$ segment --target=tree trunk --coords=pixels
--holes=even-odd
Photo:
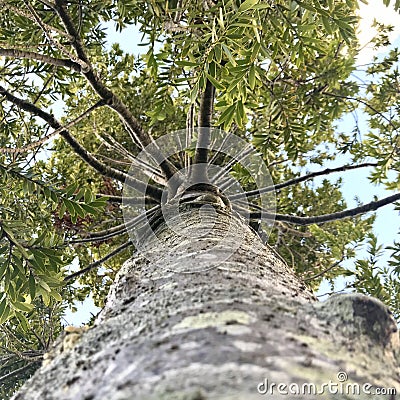
[[[82,334],[72,347],[65,344],[68,334],[57,345],[59,353],[37,372],[15,396],[15,400],[52,399],[91,400],[169,399],[173,400],[290,398],[303,399],[345,399],[356,398],[350,390],[359,388],[362,399],[394,399],[396,395],[367,395],[365,391],[379,387],[400,389],[399,360],[399,337],[394,320],[385,306],[376,300],[365,296],[352,294],[335,296],[322,303],[317,302],[313,295],[276,254],[261,243],[256,235],[242,220],[221,206],[199,208],[198,204],[185,203],[180,209],[180,215],[172,218],[167,225],[163,220],[158,220],[157,237],[149,237],[144,247],[150,256],[138,255],[124,264],[111,290],[105,307],[98,317],[94,327]],[[294,395],[293,390],[302,389],[302,383],[307,383],[304,394]],[[314,395],[314,390],[321,391],[326,384],[324,395]]]

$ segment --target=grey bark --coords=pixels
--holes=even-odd
[[[221,207],[201,211],[188,202],[180,208],[181,213],[166,224],[161,220],[156,230],[159,243],[152,237],[145,242],[145,249],[158,253],[155,261],[138,254],[123,265],[111,290],[105,307],[98,317],[94,327],[84,333],[72,348],[66,349],[39,370],[15,396],[15,400],[53,400],[207,399],[249,400],[267,398],[280,399],[396,399],[395,395],[353,395],[329,393],[328,387],[324,394],[280,395],[276,387],[273,394],[266,393],[266,382],[286,385],[307,383],[316,385],[317,390],[329,382],[338,383],[338,372],[347,372],[348,378],[343,384],[371,384],[371,390],[376,387],[395,388],[400,394],[399,353],[399,333],[388,308],[375,299],[355,294],[336,296],[325,302],[318,302],[304,284],[271,249],[263,245],[252,230],[239,218]],[[241,242],[239,248],[228,258],[233,244]],[[217,241],[229,231],[228,240]],[[223,261],[213,266],[216,260]]]

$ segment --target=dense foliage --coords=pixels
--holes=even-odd
[[[264,2],[256,0],[170,0],[117,0],[80,2],[59,0],[0,0],[2,15],[0,19],[0,97],[0,292],[1,360],[0,373],[9,384],[3,388],[3,398],[32,371],[60,329],[62,306],[91,295],[100,307],[118,268],[132,253],[121,210],[122,187],[134,158],[152,139],[185,127],[190,135],[208,88],[215,90],[212,124],[249,141],[261,154],[277,187],[277,218],[268,243],[316,290],[324,277],[332,283],[336,277],[346,277],[349,288],[382,298],[399,318],[400,302],[400,247],[398,241],[389,245],[392,253],[388,268],[379,265],[380,245],[372,231],[375,210],[400,199],[400,195],[388,193],[387,198],[349,211],[341,191],[341,178],[331,179],[334,172],[345,175],[347,169],[366,168],[372,182],[398,192],[400,182],[399,137],[399,51],[393,48],[384,59],[375,59],[363,72],[363,83],[354,77],[359,46],[357,40],[357,1],[279,0]],[[112,21],[118,31],[134,23],[142,36],[126,40],[142,42],[142,56],[123,52],[118,44],[108,45],[104,23]],[[357,125],[349,133],[337,130],[338,118],[355,110],[362,112],[370,127],[361,134]],[[172,168],[179,167],[179,160],[173,159],[157,171],[161,179],[152,181],[153,195],[148,204],[161,200],[156,196]],[[255,187],[240,163],[232,165],[232,173],[248,191]],[[380,26],[375,46],[388,47],[386,35],[390,27]],[[368,243],[368,258],[356,253],[361,244]],[[257,214],[257,197],[253,197],[255,223],[263,217]],[[345,260],[356,256],[354,266],[349,268]],[[322,184],[313,184],[315,176],[323,177]],[[186,154],[195,157],[191,147]]]

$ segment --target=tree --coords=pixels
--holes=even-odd
[[[0,322],[8,332],[17,326],[35,336],[39,309],[49,311],[60,301],[70,303],[91,293],[101,306],[112,282],[107,304],[89,332],[66,331],[51,351],[51,340],[41,341],[36,350],[47,354],[47,364],[15,398],[77,398],[82,388],[82,398],[162,398],[225,398],[257,396],[257,383],[267,377],[276,382],[313,382],[319,385],[336,376],[340,365],[353,382],[398,388],[396,325],[383,304],[358,294],[335,298],[321,305],[313,304],[311,291],[325,277],[332,281],[336,276],[353,275],[357,291],[378,296],[393,308],[396,318],[399,309],[398,244],[393,246],[392,270],[369,270],[380,247],[370,229],[374,218],[363,214],[400,200],[398,192],[348,210],[338,183],[325,179],[319,188],[310,184],[313,178],[360,168],[372,168],[371,179],[393,189],[398,185],[397,112],[397,50],[369,67],[370,84],[365,88],[352,80],[358,48],[355,34],[357,2],[278,1],[269,3],[255,1],[126,1],[0,1],[5,13],[1,20],[2,94],[0,268],[3,295],[0,301]],[[140,59],[124,53],[117,44],[106,50],[103,23],[112,20],[119,30],[134,22],[143,34],[147,53]],[[337,133],[336,120],[345,113],[364,105],[372,131],[367,137]],[[340,265],[368,238],[371,260],[358,260],[354,271]],[[304,174],[306,168],[334,160],[339,152],[348,158],[348,164]],[[386,28],[382,26],[375,44],[383,46]],[[81,269],[71,272],[67,266],[78,257]],[[381,374],[374,375],[366,363],[374,360]],[[59,327],[60,314],[56,314],[48,325]],[[133,245],[139,253],[132,259],[127,249]],[[58,103],[62,103],[61,117],[55,116]],[[78,277],[81,288],[71,286]]]

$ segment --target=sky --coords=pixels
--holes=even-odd
[[[371,45],[367,45],[373,37],[376,32],[371,26],[375,18],[379,22],[394,26],[394,30],[389,36],[390,41],[393,43],[399,40],[400,34],[400,14],[392,9],[391,6],[387,7],[383,4],[383,0],[370,0],[367,5],[360,2],[359,16],[362,18],[359,26],[358,36],[361,46],[364,47],[358,58],[359,64],[363,64],[371,61],[372,58],[375,53]]]
[[[374,19],[387,25],[393,25],[394,29],[389,35],[389,39],[392,44],[391,48],[400,46],[400,14],[391,8],[384,5],[382,0],[370,0],[367,5],[360,3],[359,14],[361,18],[360,26],[358,32],[358,38],[362,49],[357,60],[357,65],[363,65],[371,62],[374,56],[383,56],[384,54],[374,50],[373,45],[369,43],[376,33],[376,29],[371,27]],[[343,179],[342,191],[349,208],[357,206],[356,197],[364,203],[370,202],[375,194],[379,199],[394,193],[386,191],[382,186],[373,186],[368,179],[368,170],[363,169],[345,172],[342,177]],[[377,211],[377,217],[374,226],[374,232],[378,239],[378,243],[382,244],[386,246],[391,245],[398,235],[400,228],[400,219],[399,212],[394,210],[394,205],[389,205],[382,208]],[[341,120],[338,126],[338,130],[345,132],[350,132],[354,125],[353,117],[349,115]],[[331,289],[326,281],[321,284],[317,295],[330,293]],[[368,133],[367,125],[363,120],[363,115],[359,113],[358,116],[362,135]],[[335,283],[335,290],[339,291],[345,288],[346,284],[344,279],[338,278]],[[389,254],[387,251],[380,261],[380,265],[386,264]],[[348,260],[343,264],[351,268],[353,260]],[[358,252],[358,257],[362,257],[365,252]],[[361,73],[356,73],[355,75],[362,79]],[[336,162],[335,166],[340,166]]]
[[[370,0],[367,5],[360,2],[359,14],[362,19],[359,27],[358,36],[362,49],[358,57],[358,64],[362,65],[372,61],[372,57],[377,54],[372,45],[368,44],[376,32],[371,26],[375,17],[378,21],[395,27],[389,37],[392,43],[400,46],[400,14],[396,12],[390,7],[385,7],[382,0]],[[380,198],[391,194],[380,187],[372,186],[368,180],[366,171],[355,170],[346,172],[342,177],[344,181],[343,186],[343,191],[348,207],[356,207],[355,195],[364,203],[370,202],[375,194]],[[374,227],[374,231],[381,243],[388,245],[392,243],[400,229],[400,216],[393,206],[389,205],[380,209]],[[136,55],[143,52],[143,47],[136,46],[140,42],[141,36],[135,26],[131,26],[120,33],[113,30],[113,23],[106,24],[108,31],[108,44],[118,42],[123,50]],[[78,310],[75,314],[67,310],[65,318],[66,324],[81,325],[88,321],[92,313],[96,314],[99,309],[95,308],[90,298],[83,303],[77,304]],[[339,124],[338,129],[350,132],[353,128],[353,122],[351,117],[346,117]],[[330,293],[330,286],[324,281],[317,294]],[[336,290],[340,290],[346,285],[342,278],[336,281]],[[338,175],[334,175],[331,179],[337,179]],[[343,165],[346,161],[341,164],[336,163],[335,166]]]

